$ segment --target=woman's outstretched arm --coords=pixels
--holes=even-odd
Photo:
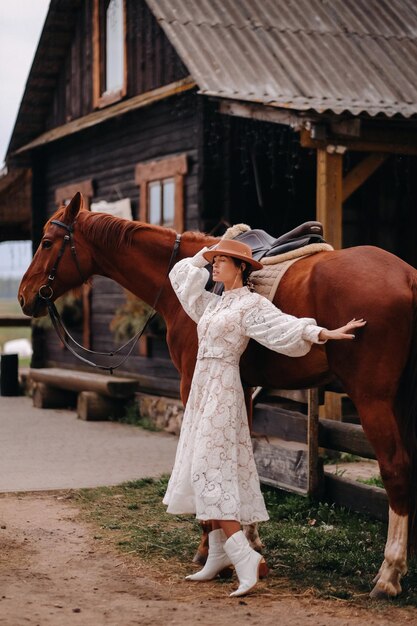
[[[357,320],[354,318],[345,325],[339,328],[333,330],[329,330],[324,328],[320,331],[319,335],[319,339],[324,341],[327,340],[351,340],[355,339],[355,334],[351,332],[355,330],[355,329],[363,327],[367,322],[362,319]]]

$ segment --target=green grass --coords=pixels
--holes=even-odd
[[[368,604],[368,595],[372,587],[372,580],[382,562],[387,529],[385,524],[325,503],[318,503],[303,497],[264,487],[263,491],[271,519],[261,526],[260,533],[265,546],[266,559],[272,571],[268,579],[268,587],[281,586],[284,578],[294,591],[313,590],[317,596],[341,598]],[[190,570],[190,563],[200,539],[199,526],[193,517],[167,515],[161,501],[166,488],[167,478],[134,481],[117,487],[82,490],[73,495],[88,521],[94,521],[98,528],[97,541],[111,541],[121,550],[148,562],[155,571],[162,571],[179,579]],[[411,562],[408,576],[403,579],[403,594],[392,603],[417,606],[417,577],[416,562]]]
[[[157,427],[151,419],[145,416],[141,416],[139,410],[139,406],[137,402],[133,402],[126,406],[125,412],[123,416],[116,418],[111,418],[115,421],[135,426],[138,426],[146,430],[156,432],[160,431],[161,429]]]
[[[356,481],[364,484],[381,488],[384,488],[384,485],[380,476],[378,475],[379,476],[375,476],[365,479],[367,478],[360,478]]]

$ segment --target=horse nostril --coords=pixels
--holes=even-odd
[[[19,297],[19,303],[22,309],[24,307],[25,301],[24,297],[25,296],[21,295]]]

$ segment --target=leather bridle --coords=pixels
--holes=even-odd
[[[71,253],[83,283],[87,282],[86,281],[81,270],[75,247],[73,236],[74,228],[76,221],[74,221],[72,225],[68,225],[58,220],[52,220],[51,223],[60,227],[66,230],[67,234],[63,236],[63,241],[56,260],[49,274],[47,283],[41,286],[38,291],[38,296],[43,300],[47,301],[51,299],[54,293],[51,285],[55,278],[59,263],[65,251],[66,246],[69,242]],[[49,295],[45,295],[41,292],[45,289],[50,289]]]
[[[78,359],[92,367],[110,372],[111,374],[124,363],[131,354],[137,342],[156,313],[156,307],[164,287],[166,279],[176,260],[178,253],[181,239],[181,235],[177,234],[168,265],[167,272],[155,298],[152,309],[144,323],[142,329],[132,338],[116,350],[111,352],[104,352],[94,351],[86,348],[77,342],[71,335],[66,328],[59,313],[56,308],[52,298],[54,294],[52,286],[56,276],[59,264],[64,254],[67,244],[69,244],[72,256],[83,283],[87,282],[82,272],[76,250],[73,236],[76,219],[70,226],[58,220],[52,220],[51,223],[67,231],[63,238],[63,241],[56,260],[48,276],[47,282],[38,289],[36,308],[38,302],[42,301],[46,304],[51,321],[61,341],[68,350]],[[123,349],[130,345],[129,351],[123,357],[120,361],[112,365],[103,365],[95,362],[79,354],[70,344],[69,340],[78,348],[91,355],[95,355],[110,358],[117,356]]]

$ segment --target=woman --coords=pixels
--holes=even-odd
[[[354,339],[352,331],[364,325],[364,320],[353,320],[343,327],[330,331],[316,325],[315,319],[299,318],[283,313],[264,297],[250,291],[246,284],[250,270],[262,269],[262,265],[253,259],[250,247],[236,240],[225,239],[211,249],[204,248],[192,258],[185,258],[176,264],[170,274],[171,283],[185,311],[197,324],[199,346],[195,371],[185,412],[173,470],[163,502],[168,506],[167,511],[172,514],[195,513],[198,520],[211,520],[213,529],[209,536],[209,553],[204,569],[186,579],[198,581],[211,580],[226,567],[234,565],[239,581],[239,588],[230,596],[240,596],[249,592],[257,583],[262,555],[252,549],[241,529],[241,525],[268,520],[254,459],[239,371],[239,360],[251,338],[270,349],[294,357],[302,356],[308,353],[313,343],[322,344],[329,340]],[[204,290],[210,274],[204,266],[209,262],[213,264],[213,280],[223,282],[225,291],[221,297]]]

